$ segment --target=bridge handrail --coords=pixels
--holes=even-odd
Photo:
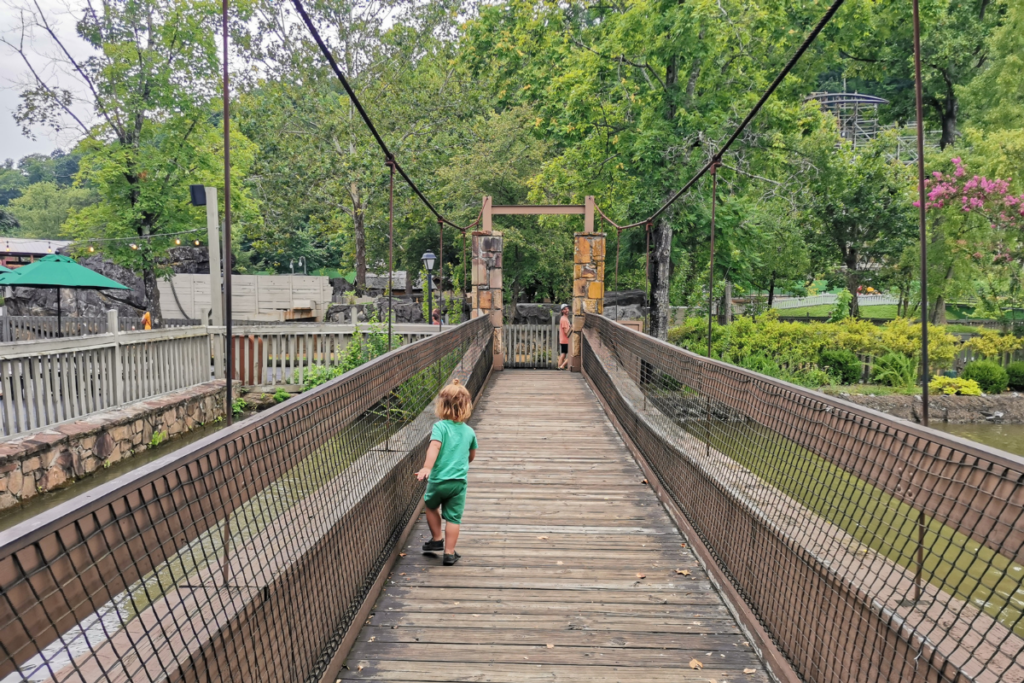
[[[1024,673],[1024,623],[1020,619],[1024,549],[1024,458],[980,445],[782,381],[695,354],[621,326],[603,316],[585,316],[583,368],[589,380],[770,638],[805,680],[1013,680]]]
[[[423,485],[413,477],[430,433],[432,399],[442,384],[457,375],[476,394],[490,369],[492,335],[489,320],[481,317],[375,359],[323,385],[99,487],[0,534],[0,678],[33,667],[55,680],[213,679],[228,680],[317,680],[325,671],[362,600],[416,507]]]

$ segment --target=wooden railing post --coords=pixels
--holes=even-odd
[[[122,353],[119,340],[120,332],[119,328],[118,313],[116,309],[107,310],[107,329],[108,333],[112,334],[113,350],[113,375],[112,382],[113,404],[117,406],[124,404],[125,392],[123,370]]]

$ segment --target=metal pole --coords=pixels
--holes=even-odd
[[[394,208],[393,204],[394,188],[394,163],[392,159],[388,159],[387,164],[390,176],[389,199],[389,257],[388,266],[389,270],[388,283],[388,352],[392,350],[393,287],[393,228]]]
[[[913,0],[913,30],[915,81],[915,100],[917,128],[919,227],[921,280],[920,284],[922,333],[922,372],[923,376],[922,387],[922,425],[929,426],[929,393],[928,322],[926,209],[923,116],[923,106],[919,4],[918,0]]]
[[[230,99],[228,64],[228,32],[229,28],[228,17],[228,0],[223,0],[222,5],[223,59],[223,110],[224,144],[224,176],[225,180],[224,195],[224,295],[226,354],[226,400],[225,409],[227,426],[233,423],[232,398],[233,364],[231,268],[231,190],[230,165]],[[225,566],[225,578],[227,570]]]
[[[929,399],[928,326],[927,263],[926,209],[923,118],[919,0],[912,0],[915,82],[915,101],[917,129],[919,228],[921,283],[922,357],[922,425],[929,426]],[[921,600],[924,559],[924,512],[919,510],[918,521],[918,535],[917,564],[915,580],[915,601]]]
[[[444,242],[443,238],[444,230],[444,225],[442,220],[438,219],[440,239],[440,248],[438,257],[439,261],[439,291],[438,295],[439,299],[438,307],[439,313],[439,332],[443,331],[443,280],[444,276],[443,269],[443,250]]]
[[[717,170],[718,164],[717,160],[712,165],[710,170],[712,177],[711,233],[710,242],[709,285],[708,303],[709,301],[707,344],[707,357],[710,359],[712,355],[712,321],[714,270],[715,251],[716,219],[717,177]]]
[[[226,423],[230,426],[233,421],[232,383],[233,377],[231,281],[231,197],[230,172],[230,121],[228,55],[228,0],[223,0],[222,5],[223,59],[223,115],[224,137],[224,173],[225,177],[224,200],[225,204],[224,225],[224,298],[226,353],[226,401],[225,405]],[[231,535],[230,512],[225,515],[225,523],[223,540],[224,548],[223,580],[225,587],[228,583],[230,570],[230,549]]]
[[[618,293],[618,281],[619,263],[622,229],[617,229],[617,236],[615,270],[615,289]],[[616,322],[619,318],[619,307],[621,304],[621,297],[619,297],[620,301],[616,306]]]
[[[651,334],[651,311],[652,307],[650,279],[650,256],[649,251],[650,247],[651,227],[651,222],[647,222],[645,229],[646,238],[645,255],[645,275],[646,279],[645,296],[645,300],[647,312],[646,319],[646,328],[645,332],[649,335]]]
[[[431,281],[432,277],[430,269],[427,269],[426,283],[427,285],[426,298],[427,304],[428,324],[432,325],[432,315],[433,311],[432,296],[432,285]]]

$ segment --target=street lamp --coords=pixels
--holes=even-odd
[[[428,251],[421,257],[427,271],[427,285],[426,296],[428,315],[428,324],[432,324],[432,316],[433,312],[431,288],[431,282],[432,278],[431,273],[435,263],[436,257],[432,252]]]
[[[306,264],[304,260],[304,257],[300,257],[299,260],[299,265],[301,266],[303,273],[303,275],[306,275]]]

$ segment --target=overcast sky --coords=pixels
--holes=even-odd
[[[19,102],[20,83],[24,82],[28,72],[21,58],[5,45],[0,44],[0,161],[9,158],[17,160],[30,153],[48,153],[57,147],[68,148],[74,144],[75,137],[66,133],[59,137],[47,128],[40,127],[35,130],[35,140],[24,136],[19,125],[12,119]],[[58,34],[68,39],[72,47],[79,56],[87,50],[75,34],[73,20],[69,14],[70,9],[79,4],[74,0],[38,0],[39,4],[47,13],[49,20],[56,25]],[[22,0],[0,0],[0,35],[11,41],[17,41],[19,21],[16,6]],[[45,68],[48,62],[45,54],[52,53],[52,43],[37,35],[30,37],[29,43],[33,49],[36,68]],[[72,86],[72,81],[62,78],[60,83]]]

